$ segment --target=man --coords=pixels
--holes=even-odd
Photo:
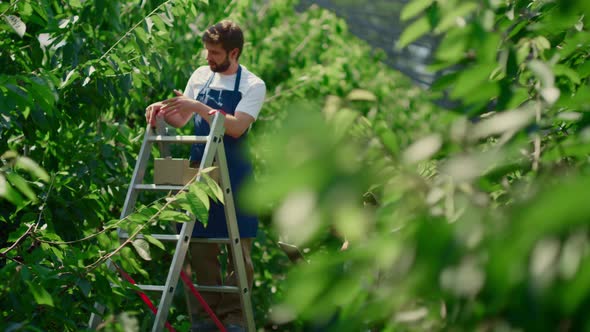
[[[239,64],[239,58],[243,48],[244,40],[242,31],[236,23],[224,20],[208,28],[202,36],[202,40],[207,51],[208,66],[201,66],[192,74],[183,93],[175,90],[175,97],[147,106],[146,113],[147,121],[155,126],[155,117],[163,117],[167,123],[175,127],[182,127],[193,117],[195,126],[195,135],[207,135],[210,130],[210,125],[213,116],[209,114],[212,110],[223,110],[226,114],[224,144],[232,189],[232,193],[237,193],[243,181],[252,174],[252,166],[245,154],[244,145],[250,126],[256,119],[262,106],[266,91],[265,82]],[[190,245],[190,267],[195,270],[198,285],[221,285],[220,264],[218,257],[220,251],[219,244],[195,244]],[[242,331],[245,320],[241,311],[239,295],[226,293],[204,293],[205,300],[224,324],[228,331]],[[258,221],[256,217],[243,213],[236,203],[236,212],[249,288],[253,286],[253,266],[250,254],[253,239],[257,234]],[[193,237],[228,237],[224,211],[222,204],[212,204],[209,213],[209,220],[206,228],[200,223],[196,222]],[[213,322],[204,318],[203,314],[199,313],[200,304],[191,298],[189,304],[193,320],[193,330],[203,331],[216,328]],[[204,151],[204,145],[192,145],[190,160],[194,164],[200,161]],[[236,284],[236,279],[232,270],[233,264],[228,264],[228,275],[224,284]]]

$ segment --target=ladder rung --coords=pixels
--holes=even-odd
[[[239,293],[240,291],[238,287],[234,286],[201,286],[194,284],[195,288],[199,291],[204,292],[214,292],[233,293]]]
[[[136,184],[133,189],[142,190],[163,191],[174,191],[187,190],[189,189],[184,187],[186,186],[174,185],[166,185],[146,184]]]
[[[180,143],[207,143],[208,139],[208,136],[195,136],[193,135],[175,136],[151,135],[153,136],[148,136],[148,141],[157,142]]]
[[[191,238],[191,243],[211,243],[224,244],[228,244],[230,243],[230,239],[226,238]]]
[[[158,291],[162,292],[164,290],[165,286],[161,285],[144,285],[139,284],[135,285],[137,286],[141,289],[147,291]]]
[[[152,237],[157,239],[161,241],[176,241],[180,239],[179,235],[175,234],[151,234]],[[119,235],[120,240],[121,239],[127,239],[129,238],[129,234],[125,232],[121,232]],[[141,239],[145,237],[141,234],[139,234],[135,237],[139,239]]]
[[[191,238],[191,243],[207,243],[226,244],[230,244],[230,239],[226,238]],[[177,234],[151,234],[152,237],[161,241],[178,241],[181,237]],[[129,238],[129,234],[122,232],[118,235],[120,239],[125,239]],[[144,238],[142,234],[138,234],[135,238]]]
[[[194,284],[194,286],[198,291],[203,292],[212,292],[233,293],[239,293],[240,291],[238,287],[234,286],[202,286]],[[160,292],[164,291],[165,286],[161,285],[147,285],[137,284],[136,286],[145,291],[160,291]]]

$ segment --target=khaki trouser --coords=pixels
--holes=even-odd
[[[221,265],[218,258],[220,251],[220,245],[216,244],[191,243],[189,250],[189,255],[185,261],[185,272],[192,277],[192,272],[195,272],[196,278],[196,284],[206,286],[216,286],[221,285]],[[236,293],[201,292],[201,295],[217,316],[225,325],[230,324],[236,324],[245,326],[245,320],[241,308],[240,295]],[[248,286],[251,291],[253,284],[253,266],[251,258],[251,250],[253,238],[241,238],[241,243]],[[200,317],[207,318],[207,314],[193,294],[187,291],[187,305],[190,311],[191,317]],[[234,270],[233,257],[229,251],[228,256],[227,275],[222,285],[231,286],[237,286],[237,277]]]

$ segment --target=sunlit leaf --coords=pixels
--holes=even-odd
[[[538,36],[533,41],[537,47],[538,50],[542,52],[543,51],[552,47],[548,39],[543,36]]]
[[[377,99],[375,95],[371,92],[366,90],[358,89],[354,89],[348,94],[346,98],[349,100],[356,101],[376,101]]]
[[[401,48],[405,47],[411,43],[415,41],[430,31],[431,26],[429,21],[427,17],[421,17],[408,26],[402,33],[396,46],[397,48]]]
[[[207,191],[208,195],[215,199],[219,202],[224,203],[224,199],[223,192],[219,184],[209,175],[212,170],[217,169],[213,167],[212,167],[201,170],[202,174],[202,181],[203,179],[205,184],[205,188]]]
[[[551,105],[555,103],[558,99],[560,95],[560,91],[558,88],[554,87],[547,87],[542,89],[541,90],[541,95],[545,101]]]
[[[419,140],[415,142],[407,148],[404,152],[403,157],[405,162],[410,164],[427,159],[431,157],[441,148],[442,144],[442,137],[438,134],[432,134]]]
[[[165,247],[163,243],[159,240],[152,236],[148,234],[143,234],[144,238],[150,243],[154,245],[163,250],[165,250]]]
[[[71,84],[74,80],[80,76],[79,72],[75,69],[70,70],[62,82],[60,86],[60,89],[62,89],[66,87]]]
[[[153,19],[150,17],[146,17],[145,21],[146,23],[148,35],[152,33],[152,28],[154,25]]]
[[[21,38],[23,37],[26,31],[26,25],[18,16],[12,15],[8,15],[4,16],[5,20]]]
[[[554,76],[552,71],[550,67],[545,63],[537,60],[533,60],[528,63],[528,66],[538,78],[540,81],[542,86],[546,88],[550,88],[554,86]]]
[[[195,216],[199,222],[206,226],[208,222],[208,206],[207,208],[199,197],[195,192],[190,191],[186,194],[186,198],[178,202],[182,206]],[[199,191],[198,189],[196,190],[192,189],[195,191]]]
[[[159,216],[159,220],[164,221],[182,222],[186,222],[191,221],[191,219],[186,213],[182,212],[167,210],[165,210],[161,212]]]
[[[42,305],[46,305],[52,307],[54,306],[54,302],[52,297],[42,285],[35,284],[30,281],[25,281],[27,285],[30,292],[32,293],[35,300],[37,304]]]
[[[2,197],[10,202],[14,205],[18,206],[22,206],[25,202],[23,198],[19,193],[19,192],[14,189],[0,174],[0,182],[4,180],[4,184],[0,183],[0,187],[4,186],[3,187],[3,193],[0,197]]]
[[[432,4],[435,0],[418,0],[414,1],[411,1],[406,4],[402,10],[400,16],[401,21],[405,21],[414,17],[422,12]]]
[[[529,109],[522,109],[520,110],[509,111],[495,114],[488,118],[481,121],[474,126],[471,131],[471,135],[472,139],[478,139],[490,136],[504,133],[508,131],[513,131],[521,129],[532,121],[534,117],[534,113]]]
[[[458,21],[456,20],[460,18],[467,15],[473,11],[478,8],[478,4],[474,2],[465,2],[454,8],[442,18],[438,25],[435,28],[435,33],[441,33],[446,31],[454,25]]]
[[[139,256],[145,260],[151,260],[150,249],[149,244],[146,240],[140,239],[136,239],[132,241],[132,244]]]
[[[17,158],[16,162],[16,166],[25,170],[42,180],[48,182],[50,178],[46,171],[42,168],[34,161],[30,158],[21,156]]]
[[[203,205],[208,210],[210,206],[210,202],[209,198],[204,189],[204,184],[200,182],[194,182],[189,188],[189,193],[193,194],[197,197],[199,198]]]
[[[0,173],[0,197],[2,197],[6,195],[7,189],[7,184],[6,179],[4,175],[5,174]]]
[[[27,182],[21,177],[17,174],[12,172],[11,173],[7,173],[6,175],[8,179],[12,184],[15,187],[22,193],[30,200],[34,202],[38,201],[37,200],[37,197],[33,190],[32,190]],[[1,188],[0,191],[1,193]]]

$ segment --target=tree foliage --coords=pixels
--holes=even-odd
[[[423,95],[412,97],[409,105],[379,96],[370,103],[377,111],[364,114],[344,99],[327,99],[323,109],[330,114],[315,136],[307,119],[322,120],[307,113],[303,119],[293,113],[282,141],[274,137],[266,149],[277,155],[265,186],[252,187],[248,196],[261,208],[273,201],[274,219],[280,230],[313,249],[308,262],[290,274],[284,304],[275,311],[278,321],[289,321],[297,316],[324,329],[355,331],[369,328],[388,330],[484,330],[495,329],[554,330],[586,330],[590,326],[586,316],[589,296],[588,287],[588,213],[586,202],[588,179],[588,70],[588,5],[581,1],[410,1],[399,16],[412,21],[397,45],[401,48],[428,32],[441,37],[432,68],[443,74],[427,94],[432,98],[448,98],[456,107],[441,111],[421,102]],[[340,253],[335,246],[317,247],[330,231],[350,241],[349,249]],[[271,152],[265,158],[274,160]]]

